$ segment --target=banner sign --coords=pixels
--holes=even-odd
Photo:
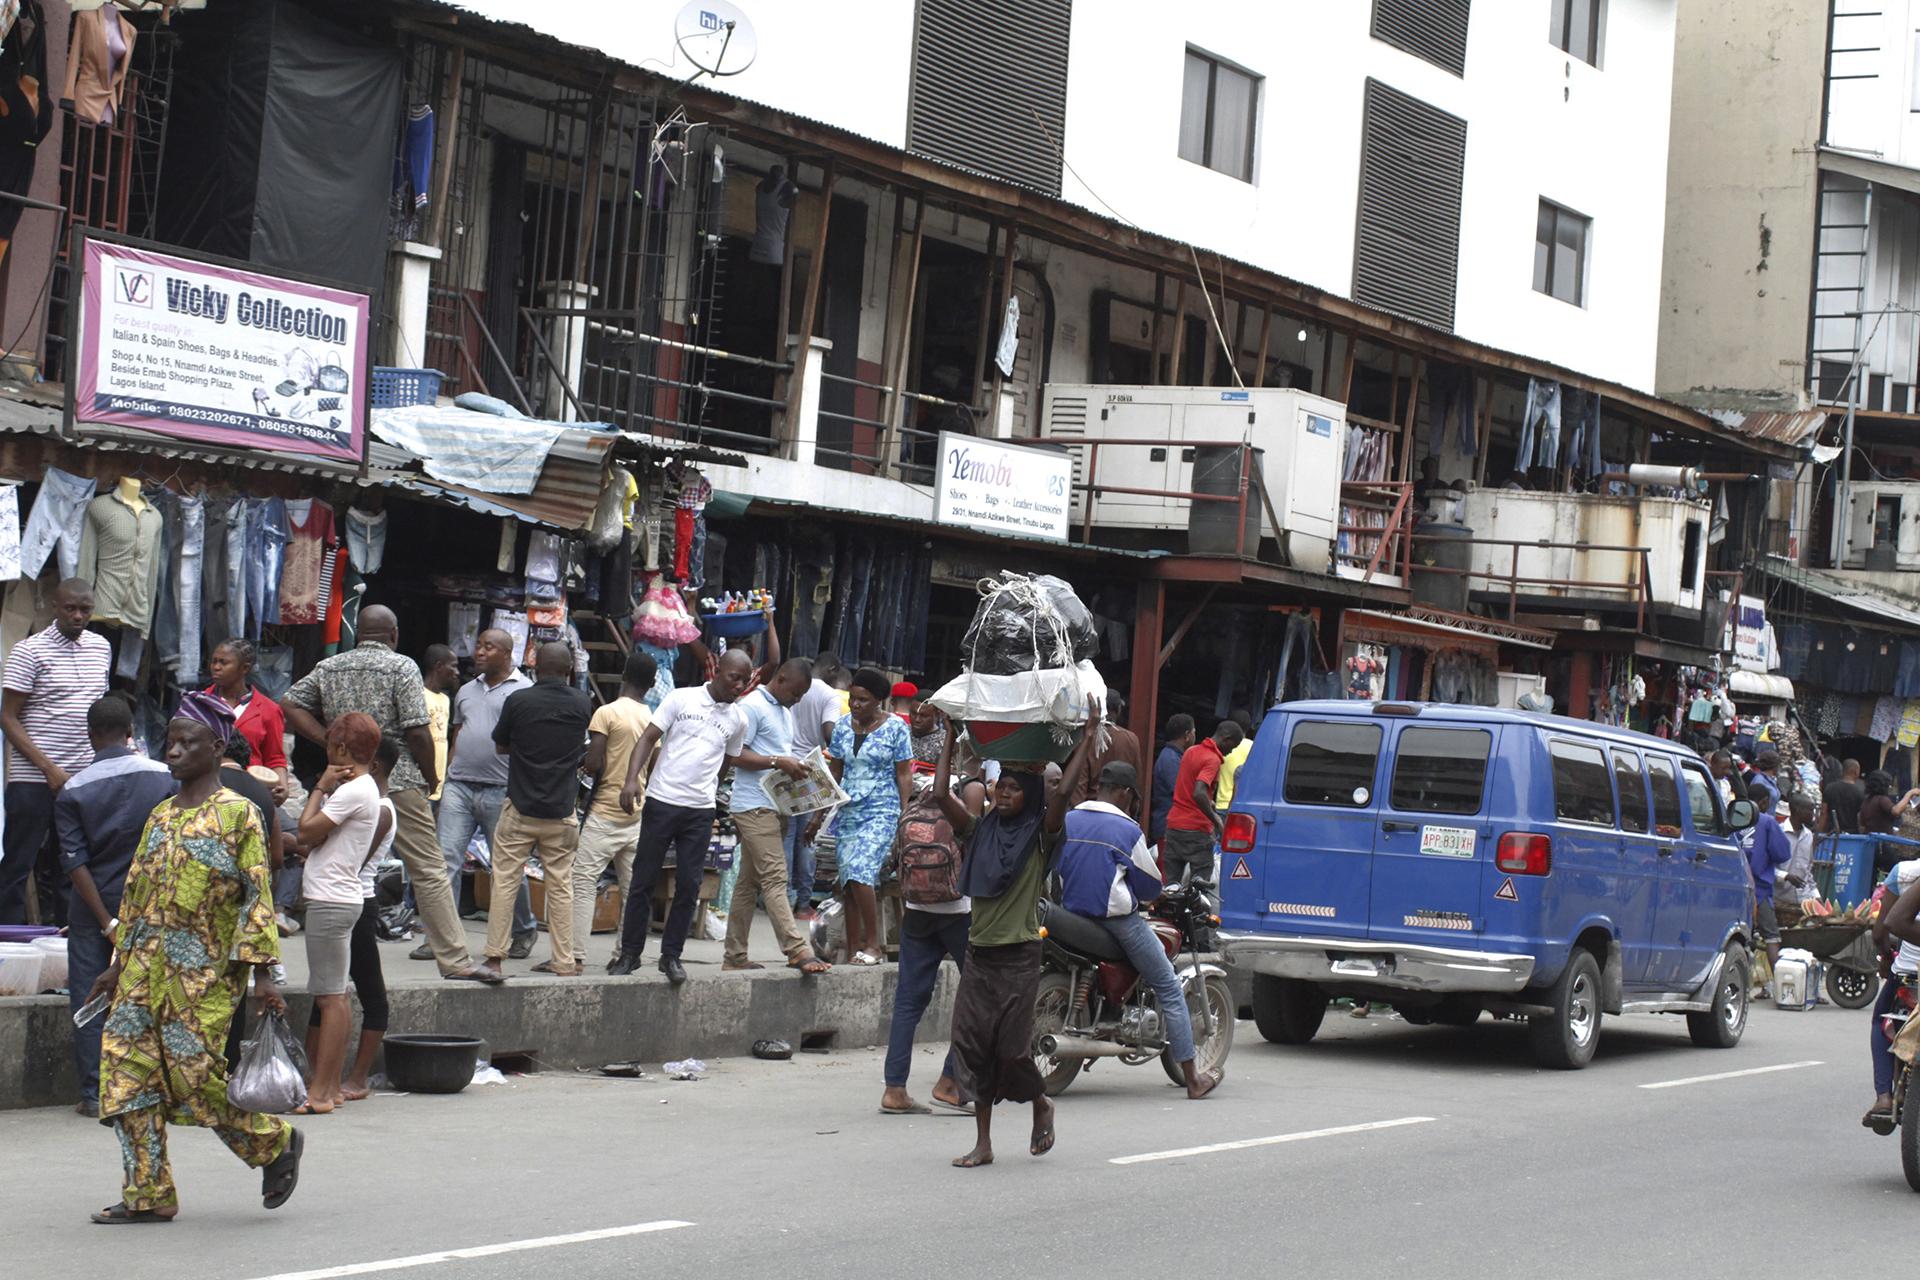
[[[1732,620],[1734,637],[1733,649],[1735,665],[1752,671],[1765,672],[1777,666],[1772,649],[1772,632],[1766,617],[1764,600],[1759,597],[1742,595],[1737,598]]]
[[[937,523],[962,526],[993,533],[1067,541],[1071,521],[1072,459],[1066,452],[1014,445],[1001,441],[941,432],[935,515]]]
[[[369,303],[367,295],[89,238],[85,244],[73,399],[75,421],[127,426],[222,445],[360,461],[367,435]]]

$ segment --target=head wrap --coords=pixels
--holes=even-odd
[[[231,709],[218,696],[198,691],[190,691],[183,694],[173,719],[196,722],[207,727],[220,745],[224,745],[234,732],[235,718]]]
[[[968,896],[992,898],[1006,893],[1037,846],[1040,830],[1046,814],[1046,794],[1043,779],[1036,773],[1003,769],[1000,782],[1014,781],[1025,793],[1025,803],[1019,814],[1005,819],[993,805],[977,820],[962,866],[960,890]]]

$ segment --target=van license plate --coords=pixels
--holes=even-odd
[[[1379,961],[1361,958],[1346,958],[1333,961],[1330,966],[1330,971],[1333,975],[1370,978],[1382,977],[1383,970]]]
[[[1423,825],[1421,829],[1419,852],[1424,855],[1469,859],[1475,856],[1476,836],[1474,829],[1454,827]]]

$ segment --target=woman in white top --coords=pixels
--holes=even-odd
[[[371,858],[380,814],[380,792],[369,770],[382,736],[374,719],[358,712],[342,715],[329,727],[326,740],[330,763],[310,794],[298,828],[300,841],[310,849],[302,882],[307,905],[305,930],[309,969],[308,988],[320,1017],[320,1027],[308,1037],[311,1072],[308,1101],[299,1114],[327,1114],[339,1104],[350,1014],[346,994],[352,933],[363,911],[362,869]]]

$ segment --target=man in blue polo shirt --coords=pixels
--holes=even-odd
[[[830,966],[817,958],[795,920],[787,888],[787,827],[791,820],[777,811],[764,786],[776,768],[789,776],[803,776],[804,770],[794,752],[795,723],[792,708],[806,696],[813,679],[813,664],[798,658],[785,662],[768,682],[746,694],[738,703],[747,727],[741,753],[733,759],[737,770],[729,807],[744,862],[729,907],[722,968],[733,970],[762,968],[749,959],[748,945],[756,895],[761,896],[789,966],[811,975],[826,972]]]
[[[1133,815],[1139,804],[1139,779],[1134,765],[1110,761],[1100,771],[1096,798],[1079,805],[1066,815],[1058,860],[1062,908],[1099,923],[1114,938],[1138,973],[1154,989],[1173,1058],[1180,1063],[1190,1099],[1204,1098],[1221,1082],[1219,1071],[1196,1072],[1192,1027],[1185,997],[1166,951],[1140,909],[1160,895],[1163,886],[1155,860]]]
[[[88,998],[95,980],[111,964],[116,920],[127,874],[153,806],[175,793],[178,786],[166,765],[136,752],[130,744],[133,722],[132,706],[124,696],[112,693],[95,700],[86,710],[86,731],[93,754],[92,763],[74,773],[54,798],[52,818],[59,845],[60,863],[71,883],[68,950],[70,1003],[75,1012]],[[103,1018],[73,1031],[75,1061],[82,1089],[79,1113],[96,1117]]]

